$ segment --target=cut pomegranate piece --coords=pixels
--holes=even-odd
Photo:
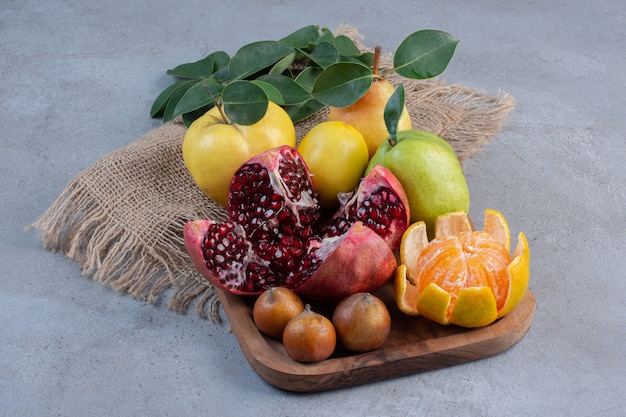
[[[185,248],[197,270],[212,283],[232,293],[239,294],[249,294],[258,293],[271,286],[279,286],[283,283],[278,281],[278,276],[269,268],[269,262],[255,254],[251,243],[247,238],[242,226],[232,222],[216,222],[212,220],[194,220],[186,223],[184,229],[184,236]]]
[[[306,251],[308,240],[316,235],[316,229],[320,223],[318,193],[314,190],[310,172],[300,154],[292,147],[282,146],[260,154],[250,159],[236,171],[231,182],[228,203],[228,215],[230,220],[242,225],[257,254],[263,259],[267,260],[272,269],[287,273],[295,268]]]
[[[410,215],[408,201],[403,187],[391,171],[379,164],[372,169],[368,175],[362,179],[356,190],[350,193],[343,193],[338,196],[341,205],[324,229],[324,236],[336,236],[344,233],[357,221],[361,221],[385,240],[392,250],[397,250],[403,234],[410,222]]]
[[[312,235],[313,229],[320,221],[318,193],[314,190],[311,175],[303,159],[293,147],[283,146],[260,154],[249,160],[235,172],[229,189],[228,212],[229,219],[242,225],[251,240],[264,240],[285,235],[305,238]]]
[[[287,278],[286,285],[302,297],[327,301],[338,301],[354,293],[361,292],[373,292],[381,288],[393,275],[397,266],[395,255],[384,240],[375,232],[358,220],[342,235],[331,237],[326,237],[319,241],[311,242],[310,251],[303,257],[300,267]]]

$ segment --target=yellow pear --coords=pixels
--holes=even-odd
[[[375,77],[369,90],[361,98],[351,105],[346,107],[330,107],[328,121],[342,121],[351,125],[359,131],[366,141],[370,159],[374,154],[378,147],[389,135],[384,120],[384,110],[388,100],[395,91],[395,87],[387,80],[378,73],[378,64],[380,53],[380,47],[376,47],[373,68],[373,72]],[[412,129],[411,117],[405,105],[398,124],[398,131]]]

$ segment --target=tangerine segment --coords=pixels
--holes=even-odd
[[[429,284],[434,283],[443,289],[456,295],[460,289],[465,286],[465,282],[467,278],[467,266],[461,242],[454,236],[448,236],[432,240],[429,244],[422,252],[417,261],[416,270],[417,273],[416,284],[421,294]]]
[[[468,278],[466,287],[479,286],[484,286],[488,287],[492,290],[496,300],[498,310],[503,307],[509,292],[509,277],[507,268],[511,262],[509,254],[502,245],[486,232],[482,231],[477,231],[470,233],[461,233],[458,237],[462,244],[466,257],[468,268]]]
[[[394,282],[394,295],[397,306],[402,312],[408,315],[416,316],[420,314],[417,308],[417,301],[419,293],[416,287],[407,278],[407,266],[404,264],[400,264],[396,270]]]
[[[509,292],[504,305],[498,312],[498,318],[502,317],[509,313],[517,306],[524,296],[528,286],[530,275],[530,251],[526,237],[523,232],[519,232],[518,237],[518,242],[515,250],[513,254],[513,259],[507,269],[510,281],[509,286]]]
[[[504,216],[499,212],[493,209],[487,208],[484,213],[484,223],[483,230],[492,236],[497,241],[501,243],[506,249],[507,253],[510,253],[510,231],[509,226]]]
[[[427,228],[424,221],[418,221],[410,225],[403,234],[401,241],[399,254],[400,258],[400,264],[406,265],[406,276],[414,285],[416,281],[416,270],[417,260],[423,250],[428,244]]]

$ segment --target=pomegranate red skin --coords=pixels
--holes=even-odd
[[[377,234],[358,220],[351,227],[337,246],[328,256],[314,273],[307,280],[294,290],[301,297],[316,301],[329,302],[335,302],[357,292],[375,292],[391,279],[395,272],[397,265],[396,257],[386,242]]]
[[[215,280],[208,272],[204,262],[204,257],[202,251],[203,238],[212,220],[195,220],[193,221],[188,221],[184,227],[184,242],[185,248],[193,263],[197,270],[204,276],[211,281]]]

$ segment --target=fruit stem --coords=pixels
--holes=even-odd
[[[226,124],[231,124],[225,113],[223,109],[223,103],[217,103],[214,105],[216,105],[220,114],[222,118]]]
[[[372,71],[375,76],[377,76],[378,77],[374,79],[377,80],[379,75],[379,69],[380,59],[382,48],[380,45],[377,45],[374,50],[374,58],[372,66]]]
[[[396,145],[397,143],[397,141],[395,137],[391,136],[387,139],[389,144],[392,147]]]
[[[227,117],[223,109],[223,103],[221,103],[209,89],[205,86],[204,87],[205,91],[210,95],[222,118],[226,124],[231,124],[230,120]]]

